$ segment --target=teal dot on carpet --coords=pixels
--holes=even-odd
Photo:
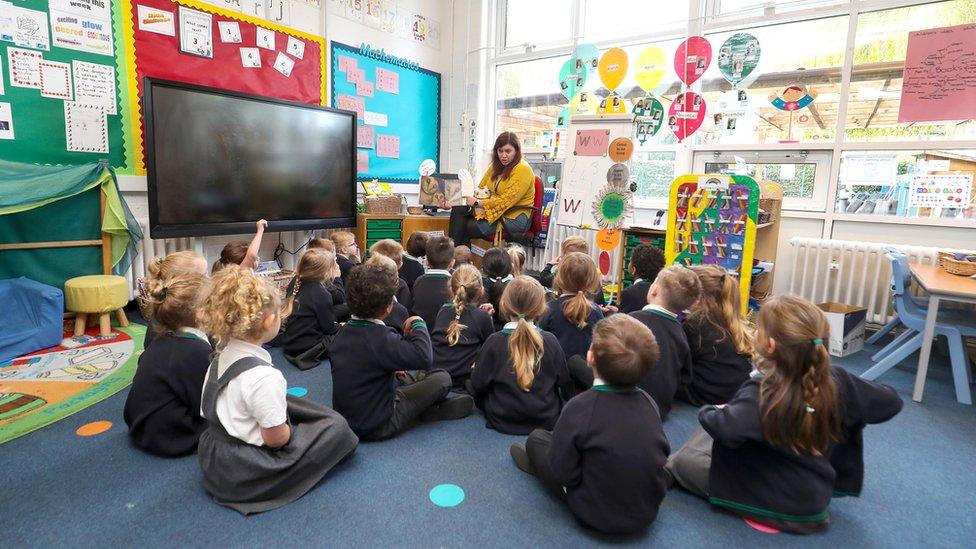
[[[299,387],[295,386],[297,387],[292,387],[287,390],[287,394],[297,397],[303,397],[307,395],[308,389],[304,387]]]
[[[434,487],[429,493],[429,498],[431,502],[440,507],[447,508],[456,506],[463,502],[465,494],[462,488],[453,484],[442,484]]]

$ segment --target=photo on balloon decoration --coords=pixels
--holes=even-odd
[[[750,76],[759,64],[761,49],[758,39],[750,33],[736,33],[725,40],[719,50],[718,67],[724,78],[734,87]]]

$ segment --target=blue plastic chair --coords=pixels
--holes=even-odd
[[[922,343],[926,312],[907,292],[911,279],[907,256],[897,251],[889,251],[885,256],[891,261],[896,310],[902,323],[910,330],[895,340],[900,344],[868,370],[860,376],[872,381],[921,348]],[[965,337],[976,337],[976,325],[967,313],[956,311],[944,311],[938,315],[935,327],[935,336],[945,336],[948,341],[953,376],[958,402],[966,404],[972,404],[971,394],[969,385],[971,376],[968,357],[965,350]]]

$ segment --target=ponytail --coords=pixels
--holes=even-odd
[[[462,264],[453,273],[451,279],[451,286],[453,294],[452,303],[455,314],[454,318],[449,325],[447,331],[447,339],[449,346],[454,346],[458,343],[461,333],[468,327],[459,322],[466,306],[477,299],[483,287],[480,274],[476,268],[468,264]]]
[[[599,290],[600,278],[599,272],[595,263],[591,257],[583,253],[573,252],[562,258],[553,283],[554,287],[561,292],[574,293],[572,297],[563,304],[562,313],[567,320],[581,330],[587,326],[589,317],[594,310],[588,294]]]
[[[510,320],[517,320],[517,326],[508,339],[508,349],[511,357],[517,384],[524,391],[530,391],[544,351],[543,338],[532,322],[546,312],[545,293],[540,283],[534,279],[526,276],[519,276],[508,284],[502,296],[500,307],[503,315]]]
[[[521,315],[515,330],[509,338],[508,347],[512,358],[517,385],[523,390],[527,392],[531,389],[538,366],[543,354],[543,340],[541,334]]]
[[[765,373],[760,388],[760,413],[764,437],[773,446],[788,448],[796,453],[820,456],[834,443],[841,439],[841,414],[838,391],[830,366],[830,358],[824,343],[830,330],[820,310],[801,298],[793,296],[775,297],[763,304],[759,320],[759,347],[771,338],[775,343],[773,351],[761,350],[757,353],[759,366]]]
[[[742,317],[740,310],[740,296],[737,278],[718,265],[695,265],[690,267],[700,279],[702,291],[699,298],[692,306],[685,322],[692,326],[700,327],[708,323],[722,334],[720,341],[727,337],[731,339],[737,354],[750,356],[754,353],[751,329]]]

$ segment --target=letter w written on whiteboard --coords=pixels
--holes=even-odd
[[[565,198],[563,201],[563,211],[566,213],[576,213],[578,209],[581,204],[581,200],[576,199],[576,200]]]

